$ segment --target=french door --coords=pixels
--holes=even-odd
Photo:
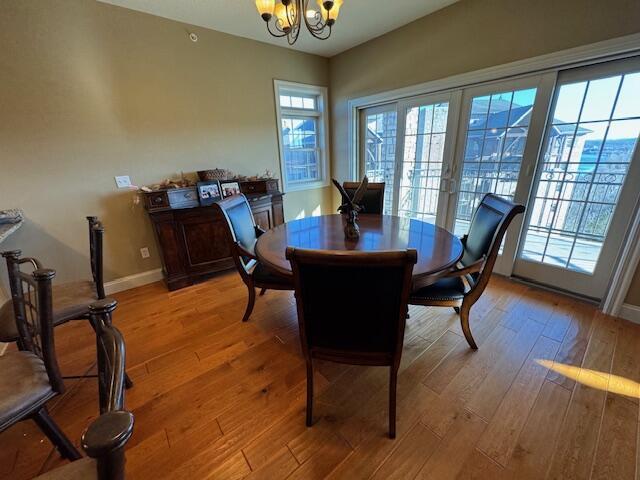
[[[638,198],[640,182],[640,163],[637,145],[640,134],[640,59],[613,62],[559,73],[550,116],[547,121],[543,146],[526,215],[526,222],[513,270],[515,275],[598,299],[604,296]]]
[[[473,213],[486,193],[494,193],[511,200],[525,204],[534,168],[537,152],[537,138],[541,137],[547,105],[551,94],[555,75],[538,75],[514,81],[495,83],[465,90],[463,96],[461,119],[450,198],[449,217],[445,225],[457,235],[461,236],[467,233]],[[507,233],[494,268],[496,272],[507,275],[511,273],[513,258],[517,249],[521,217],[511,225]]]
[[[384,213],[422,220],[445,227],[449,202],[449,184],[452,172],[453,146],[451,139],[456,130],[459,95],[450,93],[443,95],[431,95],[361,111],[361,161],[360,170],[373,182],[385,182],[385,198]]]
[[[581,68],[535,75],[396,102],[361,111],[360,173],[368,174],[370,181],[385,181],[385,213],[428,221],[461,235],[467,233],[472,215],[485,193],[494,193],[527,206],[526,214],[515,219],[503,242],[494,270],[505,275],[513,275],[597,299],[604,295],[639,195],[640,177],[640,151],[637,147],[640,129],[640,57]]]

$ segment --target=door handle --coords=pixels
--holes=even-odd
[[[457,183],[456,179],[450,179],[450,183],[449,194],[455,194],[457,190]]]
[[[439,191],[445,193],[447,193],[447,189],[444,186],[445,182],[449,181],[450,179],[442,177],[440,180],[440,186]]]

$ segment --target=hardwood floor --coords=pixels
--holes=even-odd
[[[127,406],[136,416],[135,432],[127,453],[128,478],[303,479],[455,479],[530,479],[555,478],[636,479],[640,373],[640,326],[598,313],[592,305],[495,277],[471,314],[471,324],[480,348],[476,353],[468,348],[453,309],[411,307],[398,386],[398,439],[387,439],[387,369],[319,363],[316,374],[315,425],[307,429],[304,423],[305,369],[299,346],[293,293],[271,291],[258,299],[250,322],[240,323],[247,293],[237,274],[225,274],[204,284],[170,294],[158,283],[118,294],[115,321],[127,340],[128,370],[137,385],[127,393]],[[0,434],[0,478],[27,479],[62,462],[32,422],[26,421]],[[68,392],[51,406],[52,416],[75,442],[98,408],[95,379],[68,381]],[[92,371],[95,352],[91,331],[87,324],[77,322],[55,329],[61,369],[68,375]]]

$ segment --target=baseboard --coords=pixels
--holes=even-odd
[[[0,343],[0,356],[2,356],[5,352],[8,347],[9,344],[7,343]]]
[[[107,295],[119,292],[151,283],[159,281],[163,279],[162,269],[155,269],[123,277],[109,282],[105,282],[105,292]]]
[[[631,321],[631,322],[640,324],[640,306],[624,303],[621,307],[618,316],[627,320]]]

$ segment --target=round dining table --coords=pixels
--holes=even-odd
[[[282,275],[292,275],[291,266],[285,255],[287,247],[321,250],[347,250],[372,252],[390,250],[413,249],[417,251],[417,263],[412,271],[414,281],[431,277],[455,265],[462,257],[463,247],[459,238],[442,228],[423,221],[395,216],[366,214],[360,215],[357,222],[360,230],[360,237],[356,240],[344,239],[344,216],[336,214],[304,218],[284,223],[268,231],[260,236],[255,247],[255,253],[261,263],[267,267]]]

